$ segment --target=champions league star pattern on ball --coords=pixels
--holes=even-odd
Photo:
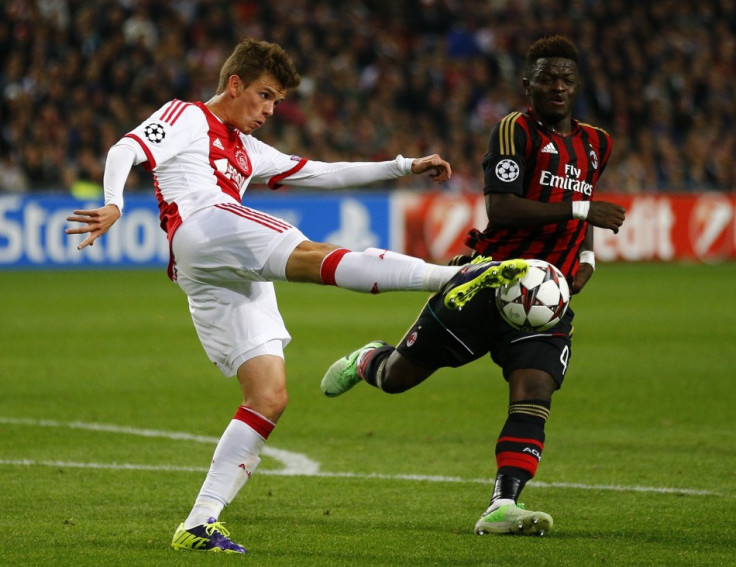
[[[527,260],[529,267],[527,274],[518,281],[508,286],[498,288],[495,297],[498,309],[504,319],[513,327],[520,330],[531,332],[542,332],[556,325],[563,317],[568,307],[570,299],[569,287],[561,272],[551,264],[540,260]]]

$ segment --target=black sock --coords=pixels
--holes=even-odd
[[[386,364],[390,355],[395,349],[393,346],[385,345],[380,347],[373,349],[364,354],[358,368],[358,374],[366,383],[383,390],[384,372]]]
[[[503,498],[517,500],[526,483],[535,475],[543,450],[545,438],[544,428],[550,411],[550,403],[542,400],[526,400],[521,402],[516,402],[509,405],[509,414],[496,445],[497,475],[491,502]]]

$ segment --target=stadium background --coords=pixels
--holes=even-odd
[[[238,40],[246,35],[279,42],[293,55],[304,80],[258,137],[286,152],[323,160],[387,159],[438,152],[453,163],[454,177],[438,192],[424,179],[410,177],[350,194],[306,195],[292,189],[272,194],[263,187],[250,187],[245,202],[290,219],[315,240],[329,239],[353,247],[378,244],[440,261],[462,250],[462,235],[470,226],[484,223],[480,163],[491,126],[509,111],[526,108],[519,88],[524,49],[541,34],[566,33],[580,46],[585,83],[576,110],[577,118],[606,128],[614,136],[614,153],[598,191],[627,205],[629,221],[616,239],[600,232],[595,249],[601,260],[730,259],[736,257],[735,141],[736,95],[732,87],[736,62],[736,7],[728,1],[506,1],[271,1],[166,0],[152,1],[6,0],[0,11],[0,267],[162,264],[164,235],[155,229],[156,212],[149,174],[137,167],[128,182],[129,204],[125,220],[102,246],[81,256],[63,233],[63,217],[71,208],[98,200],[106,151],[115,141],[168,99],[206,100],[212,95],[221,63]],[[325,206],[338,214],[324,215]]]

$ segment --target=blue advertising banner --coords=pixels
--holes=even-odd
[[[70,225],[65,219],[76,209],[88,209],[100,206],[99,202],[80,201],[71,197],[52,195],[26,196],[0,196],[0,269],[119,267],[141,267],[166,266],[168,259],[168,242],[159,225],[158,208],[153,196],[127,196],[123,215],[111,230],[91,247],[78,251],[76,247],[84,238],[80,235],[66,235],[64,231]],[[389,197],[383,193],[295,193],[246,196],[243,204],[283,219],[301,229],[311,241],[330,242],[350,248],[361,250],[371,246],[385,248],[389,246]]]

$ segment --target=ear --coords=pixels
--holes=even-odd
[[[522,85],[526,96],[529,96],[530,92],[531,82],[528,78],[524,77],[523,79],[522,77]]]
[[[227,90],[231,97],[235,97],[239,95],[242,91],[244,87],[241,78],[236,74],[232,74],[228,79],[228,83]]]

